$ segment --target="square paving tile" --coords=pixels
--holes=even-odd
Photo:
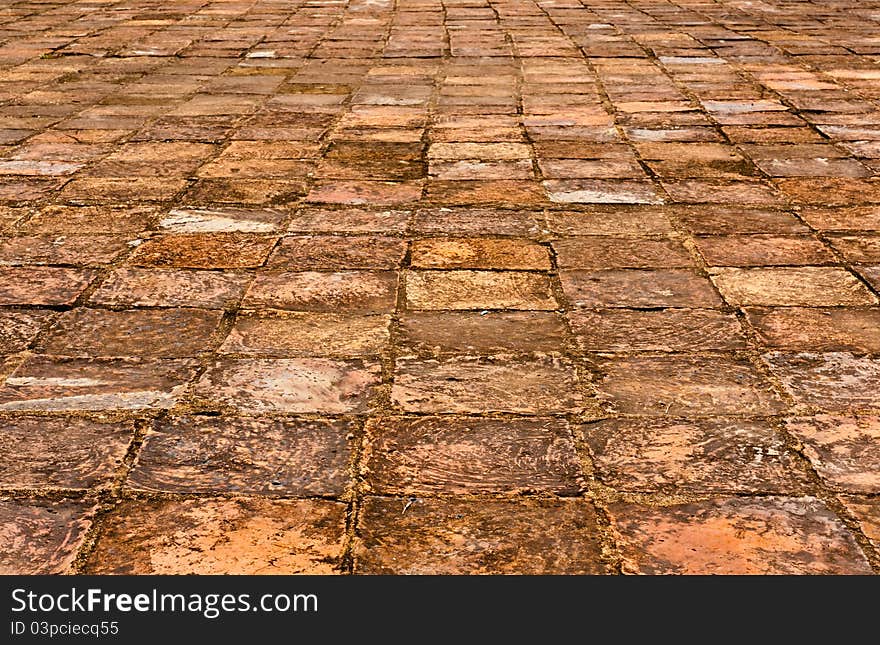
[[[652,416],[768,415],[784,410],[783,402],[768,382],[747,360],[720,356],[708,357],[686,356],[631,357],[610,358],[601,365],[603,375],[596,385],[601,397],[619,413]]]
[[[527,414],[579,413],[596,410],[596,405],[590,399],[585,385],[580,382],[573,365],[558,359],[543,358],[517,361],[498,358],[455,357],[442,360],[407,358],[398,359],[392,391],[392,402],[404,412],[481,414],[492,412],[505,412]]]
[[[86,573],[100,575],[193,574],[200,575],[237,574],[251,575],[332,574],[338,571],[341,556],[346,506],[337,502],[321,500],[203,499],[123,502],[104,522],[99,540],[86,565]]]
[[[149,356],[171,358],[193,356],[213,349],[219,341],[213,337],[220,323],[222,313],[215,310],[188,309],[115,311],[100,309],[79,308],[62,314],[50,332],[44,335],[37,345],[38,352],[67,356],[108,357]]]
[[[0,312],[0,353],[17,353],[27,348],[34,339],[41,331],[49,326],[57,314],[49,310],[9,310]]]
[[[86,359],[43,357],[37,356],[27,360],[5,379],[5,383],[0,389],[0,410],[50,411],[55,410],[95,410],[165,408],[171,407],[194,372],[196,366],[194,361],[184,359],[162,360]]]
[[[880,308],[822,308],[778,307],[774,308],[747,308],[746,315],[748,322],[756,332],[761,344],[771,348],[805,351],[848,351],[873,353],[880,352]]]
[[[56,488],[87,489],[110,480],[121,466],[129,445],[134,436],[134,428],[131,422],[75,417],[45,417],[24,415],[0,417],[0,488],[51,489]]]
[[[127,488],[155,492],[314,496],[342,495],[349,481],[348,469],[351,452],[347,439],[352,430],[350,422],[340,420],[330,421],[233,417],[185,416],[155,422],[145,438],[136,463],[126,482]]]
[[[746,348],[746,340],[740,323],[734,315],[708,309],[672,309],[650,310],[608,309],[584,309],[568,313],[572,330],[582,350],[588,352],[618,352],[641,351],[667,352],[724,351],[742,350]]]
[[[415,500],[368,497],[361,515],[358,540],[355,549],[355,572],[365,574],[404,575],[505,574],[548,575],[553,574],[598,574],[607,571],[601,557],[595,509],[588,502],[580,500],[558,501],[503,501]],[[534,525],[542,525],[542,531],[534,531]]]
[[[39,212],[25,222],[22,227],[23,232],[33,235],[94,234],[134,234],[148,229],[152,221],[157,215],[159,209],[155,206],[130,204],[125,206],[109,204],[96,206],[51,205],[41,208]]]
[[[780,433],[766,421],[716,418],[699,420],[679,419],[612,419],[582,426],[581,431],[592,455],[600,480],[617,490],[630,492],[749,493],[783,493],[806,489],[810,481],[796,454],[787,447]]]
[[[232,329],[218,352],[222,354],[238,354],[252,356],[357,356],[376,355],[386,350],[389,343],[391,318],[387,315],[371,315],[300,312],[279,312],[248,311],[239,314]]]
[[[269,209],[247,209],[227,207],[206,208],[182,207],[170,210],[159,222],[159,228],[175,234],[236,233],[270,233],[276,231],[285,216],[284,211]]]
[[[566,330],[564,321],[558,314],[547,312],[500,312],[496,311],[464,312],[414,312],[403,312],[400,317],[398,330],[401,335],[401,343],[411,349],[423,352],[442,352],[468,354],[493,354],[517,352],[534,352],[549,353],[561,351],[565,343]]]
[[[843,411],[859,409],[880,410],[880,399],[876,396],[880,383],[880,358],[860,357],[844,352],[812,353],[803,352],[797,353],[772,352],[764,355],[764,359],[785,389],[799,404],[834,411]]]
[[[879,300],[852,274],[840,267],[774,267],[745,269],[731,268],[715,269],[711,271],[712,280],[727,301],[733,306],[799,306],[814,307],[876,305]]]
[[[489,309],[547,310],[558,308],[552,293],[549,277],[542,273],[506,271],[502,272],[466,270],[448,271],[408,271],[405,275],[406,301],[408,309],[423,310],[466,310]]]
[[[0,305],[17,305],[60,306],[73,304],[79,296],[97,275],[93,269],[29,266],[27,267],[0,267]]]
[[[695,239],[696,247],[708,265],[738,267],[780,265],[816,265],[837,262],[834,254],[817,238],[806,236],[784,236],[751,235],[747,236],[733,236],[699,237]]]
[[[613,528],[623,555],[623,572],[647,574],[746,575],[869,574],[871,570],[865,556],[843,523],[820,500],[810,497],[759,497],[722,499],[663,507],[653,507],[614,503],[609,509]]]
[[[492,419],[436,417],[385,417],[368,420],[363,469],[368,484],[374,493],[388,495],[432,495],[543,493],[578,495],[581,469],[568,424],[560,419]]]
[[[245,296],[243,306],[247,308],[271,308],[297,311],[361,313],[385,313],[395,309],[397,285],[397,273],[389,271],[380,272],[352,271],[326,272],[304,271],[300,272],[267,272],[258,274]]]
[[[221,309],[233,307],[239,302],[253,276],[245,273],[235,273],[207,271],[126,268],[113,270],[92,295],[89,302],[96,304],[116,306],[161,307],[188,307]]]
[[[297,210],[291,217],[288,226],[288,231],[307,233],[386,233],[403,232],[411,215],[411,211],[405,210],[381,208],[373,209],[350,207],[336,209],[330,208],[310,207]]]
[[[218,233],[208,234],[171,234],[151,239],[139,246],[128,260],[129,264],[140,266],[206,269],[238,269],[259,267],[263,264],[274,246],[277,238],[260,235],[237,233]]]
[[[551,267],[549,252],[546,247],[531,241],[515,239],[455,238],[417,240],[413,242],[411,254],[411,266],[425,269],[481,269],[538,270],[549,271]]]
[[[328,269],[336,270],[355,269],[394,269],[400,266],[407,249],[406,241],[396,238],[384,237],[300,236],[283,237],[266,265],[272,269],[299,270]]]
[[[851,514],[855,516],[863,532],[874,546],[876,548],[880,547],[880,502],[877,498],[857,497],[844,497],[843,502]]]
[[[552,202],[561,203],[605,204],[663,204],[664,198],[649,180],[603,179],[552,179],[544,182],[544,186]]]
[[[130,241],[124,237],[112,235],[66,235],[64,236],[23,236],[0,239],[0,265],[16,266],[21,265],[97,265],[108,264],[121,255],[130,250]]]
[[[670,268],[695,266],[695,261],[681,243],[669,240],[615,239],[588,236],[553,241],[552,245],[557,257],[558,266],[563,269],[657,268]]]
[[[374,391],[379,381],[379,364],[360,361],[344,361],[319,358],[285,359],[240,359],[224,358],[213,363],[201,377],[194,389],[194,395],[206,404],[221,404],[248,413],[363,413],[369,411]]]
[[[591,271],[585,270],[565,270],[560,273],[563,289],[571,304],[577,307],[652,307],[673,307],[714,308],[722,304],[710,281],[694,271],[681,269],[642,270],[612,269]]]

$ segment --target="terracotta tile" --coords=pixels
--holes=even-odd
[[[874,305],[879,301],[851,274],[843,268],[833,267],[810,267],[755,268],[751,269],[724,268],[711,270],[711,278],[729,304],[736,306],[833,306]]]
[[[516,574],[539,575],[557,574],[578,575],[604,573],[606,569],[602,561],[595,509],[589,503],[581,500],[551,501],[547,500],[497,501],[417,500],[401,513],[408,500],[368,497],[361,515],[358,541],[355,548],[356,573],[394,575]],[[537,522],[545,528],[540,533],[533,530]]]
[[[880,263],[880,234],[872,235],[849,236],[841,235],[829,236],[829,241],[833,247],[841,253],[847,261],[855,263],[873,264]]]
[[[0,419],[0,484],[3,488],[50,489],[58,488],[75,489],[87,489],[107,482],[118,472],[134,434],[133,424],[128,422],[68,417],[10,416]]]
[[[829,415],[822,414],[814,416],[790,418],[786,420],[786,429],[805,445],[804,453],[822,479],[837,489],[855,493],[877,493],[880,489],[880,420],[878,416]]]
[[[183,179],[167,178],[148,178],[131,176],[122,178],[88,178],[74,179],[60,191],[59,198],[69,202],[88,201],[110,201],[114,202],[139,201],[164,201],[171,200],[187,188],[187,183]]]
[[[609,240],[608,238],[587,236],[575,238],[556,240],[552,244],[560,268],[569,269],[650,268],[668,268],[693,266],[695,262],[681,242],[670,240],[619,239]]]
[[[809,229],[792,214],[780,211],[742,207],[706,206],[702,205],[696,207],[692,206],[676,209],[675,216],[687,230],[697,235],[772,234],[778,235],[808,233]]]
[[[800,214],[806,222],[817,229],[825,231],[880,231],[880,208],[872,206],[840,208],[805,207],[800,210]]]
[[[343,269],[393,269],[399,267],[406,252],[407,245],[404,240],[388,237],[300,236],[283,237],[267,262],[267,267],[293,270],[326,269],[345,270]]]
[[[192,393],[201,404],[228,406],[240,411],[251,413],[363,413],[369,411],[379,381],[380,369],[378,364],[355,360],[345,361],[322,358],[250,359],[223,358],[211,364],[195,385]]]
[[[182,199],[191,205],[205,205],[230,204],[234,206],[260,206],[295,199],[305,194],[308,189],[307,179],[286,179],[282,178],[262,179],[217,178],[219,179],[200,179],[191,186]]]
[[[62,182],[56,179],[9,177],[0,177],[0,202],[22,202],[38,200],[58,192]]]
[[[709,266],[756,266],[779,265],[815,265],[836,262],[835,256],[820,240],[809,236],[787,236],[750,235],[746,236],[695,237],[696,247]]]
[[[772,352],[764,355],[764,359],[789,394],[798,404],[831,411],[844,411],[856,409],[880,409],[880,402],[875,395],[880,382],[880,360],[867,357],[858,357],[842,352],[818,353],[793,353]]]
[[[90,303],[119,306],[199,307],[217,309],[232,307],[239,302],[247,286],[253,278],[250,274],[207,271],[146,269],[131,268],[113,270],[90,298]]]
[[[535,352],[548,353],[561,351],[565,342],[566,329],[562,318],[556,314],[548,312],[406,312],[401,315],[399,323],[402,344],[416,351],[476,354],[491,354],[515,352]]]
[[[746,308],[747,320],[756,332],[760,342],[768,347],[804,351],[846,351],[876,353],[880,351],[880,309],[782,307],[778,308]]]
[[[183,207],[170,210],[159,222],[159,227],[174,234],[211,233],[270,233],[276,231],[285,216],[283,211],[271,209],[248,209],[224,207],[214,208],[202,208]]]
[[[37,356],[29,359],[8,376],[0,392],[0,410],[92,410],[166,408],[172,406],[195,369],[194,361],[184,360],[146,361],[116,360],[63,359]]]
[[[208,417],[188,416],[155,422],[145,439],[136,463],[125,484],[129,489],[149,491],[188,493],[224,493],[266,495],[341,495],[349,481],[348,469],[351,452],[346,439],[352,429],[350,422],[231,417]]]
[[[405,357],[397,360],[394,383],[391,395],[393,404],[405,412],[483,414],[491,412],[505,412],[527,414],[579,413],[596,410],[595,403],[589,400],[586,386],[580,382],[573,365],[560,359],[543,357],[527,360],[513,360],[502,357],[456,357],[440,360]]]
[[[692,271],[671,269],[667,270],[620,270],[581,271],[561,271],[560,276],[564,292],[574,307],[718,307],[721,303],[709,280]]]
[[[533,206],[547,203],[547,196],[538,181],[514,180],[482,180],[476,181],[431,179],[427,184],[425,199],[429,202],[442,205],[479,205],[496,204]]]
[[[130,250],[130,241],[123,237],[99,235],[79,236],[70,235],[57,237],[35,236],[25,236],[0,239],[0,265],[26,265],[57,264],[97,265],[110,263],[116,258]]]
[[[422,186],[419,182],[399,183],[374,181],[346,181],[340,180],[323,182],[318,184],[309,191],[305,201],[316,203],[359,205],[362,204],[385,205],[402,204],[417,201],[422,195]]]
[[[546,274],[509,271],[502,272],[484,271],[457,270],[453,271],[408,271],[405,275],[406,300],[408,308],[428,310],[459,309],[496,309],[551,310],[558,306],[551,292],[550,282]]]
[[[589,447],[600,481],[617,490],[635,492],[746,493],[778,493],[804,490],[809,483],[805,469],[800,466],[798,456],[787,447],[781,435],[767,421],[716,418],[700,420],[676,419],[610,419],[582,427],[583,438]]]
[[[746,348],[746,340],[738,320],[734,315],[706,309],[671,309],[640,311],[621,309],[576,310],[568,314],[572,329],[582,350],[589,352],[618,352],[641,351],[673,352],[722,351],[742,350]]]
[[[403,232],[410,217],[411,213],[405,210],[369,209],[348,207],[340,209],[322,208],[301,208],[292,215],[288,225],[288,230],[294,232],[321,233],[386,233]]]
[[[602,236],[625,237],[666,236],[674,231],[667,211],[649,207],[616,207],[604,210],[598,210],[587,212],[548,212],[547,219],[549,232],[564,236]]]
[[[80,308],[63,314],[49,333],[44,335],[37,345],[37,350],[43,353],[72,356],[110,357],[119,356],[187,357],[211,350],[219,342],[211,337],[220,325],[221,312],[192,309],[111,311],[101,309]]]
[[[201,166],[195,174],[200,177],[207,178],[226,178],[259,179],[279,178],[292,179],[305,179],[312,175],[314,168],[314,163],[307,161],[283,159],[254,159],[228,158],[221,156]]]
[[[327,313],[297,312],[272,312],[250,311],[239,314],[233,328],[220,348],[220,353],[254,356],[355,356],[376,355],[386,350],[389,340],[390,315],[354,315]]]
[[[849,205],[874,203],[880,189],[880,184],[868,179],[834,178],[809,178],[782,179],[777,181],[780,191],[790,199],[804,205],[845,206]]]
[[[33,266],[29,267],[0,267],[0,305],[32,305],[55,306],[72,305],[97,275],[96,271],[89,269],[82,269]]]
[[[582,179],[574,179],[548,180],[543,183],[551,201],[559,203],[620,204],[658,204],[663,203],[664,199],[647,178],[642,180]]]
[[[282,272],[262,273],[257,276],[244,298],[243,306],[249,308],[273,308],[303,311],[361,313],[384,313],[394,310],[397,287],[397,273],[388,271],[383,272],[347,271],[328,273],[307,271],[303,272]]]
[[[851,177],[855,178],[871,176],[871,172],[865,166],[854,159],[831,159],[820,157],[812,159],[799,158],[795,159],[771,159],[757,160],[756,164],[763,172],[772,177]]]
[[[442,208],[420,209],[413,216],[412,229],[421,234],[430,234],[439,233],[457,236],[470,235],[513,235],[525,237],[536,236],[541,232],[542,212],[519,209],[510,210],[483,208]]]
[[[556,419],[477,419],[438,417],[386,417],[368,420],[363,470],[371,492],[388,495],[446,495],[538,492],[574,496],[579,492],[580,464],[567,422]]]
[[[601,364],[602,375],[596,384],[602,398],[619,413],[652,416],[769,415],[781,411],[785,406],[768,381],[747,360],[720,356],[701,357],[693,356],[662,356],[658,357],[620,357],[606,360]]]
[[[133,234],[146,230],[158,212],[157,206],[141,205],[120,206],[116,205],[79,206],[49,205],[43,208],[22,226],[22,231],[30,235],[105,234]]]
[[[428,158],[434,160],[458,160],[462,159],[483,160],[497,160],[530,159],[530,149],[527,144],[503,142],[505,143],[434,143],[428,150]]]
[[[765,206],[782,204],[782,200],[778,197],[769,185],[756,182],[746,182],[726,183],[717,181],[697,179],[685,179],[678,181],[662,181],[663,187],[670,195],[674,201],[686,203],[736,204]]]
[[[71,501],[42,501],[3,499],[0,504],[0,572],[4,575],[39,575],[71,573],[74,561],[92,524],[96,507],[90,503]]]
[[[871,570],[866,558],[845,526],[821,501],[811,497],[760,497],[720,499],[658,508],[617,503],[609,508],[613,527],[623,554],[623,570],[628,573],[653,574],[740,575],[869,574]]]
[[[430,162],[427,174],[440,180],[527,180],[535,178],[530,158],[510,161],[495,161],[461,160],[454,161],[436,160]]]
[[[180,501],[128,501],[117,507],[116,512],[104,521],[101,537],[86,566],[89,574],[157,575],[276,574],[332,574],[338,570],[341,556],[346,506],[337,502],[320,500],[210,499],[192,499]]]
[[[413,242],[411,253],[411,265],[418,268],[449,269],[500,269],[551,270],[551,264],[548,249],[536,243],[519,239],[445,238],[417,240]]]
[[[152,238],[139,246],[128,260],[129,264],[140,266],[207,269],[228,268],[252,268],[262,266],[276,242],[276,237],[235,233],[212,233],[210,234],[189,234],[179,235],[173,234]]]
[[[544,178],[549,179],[641,179],[645,177],[644,171],[635,160],[625,159],[618,160],[608,159],[585,160],[581,159],[540,159],[538,163]]]

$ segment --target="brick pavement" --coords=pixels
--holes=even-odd
[[[0,419],[0,570],[4,573],[878,573],[880,559],[880,3],[855,0],[450,0],[12,1],[0,6]]]

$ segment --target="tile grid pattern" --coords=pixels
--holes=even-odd
[[[120,2],[101,6],[60,0],[52,4],[16,2],[0,13],[0,414],[0,506],[4,572],[545,573],[868,573],[880,571],[880,398],[879,45],[880,6],[862,2],[762,2],[383,0],[336,2]]]

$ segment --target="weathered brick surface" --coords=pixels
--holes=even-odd
[[[0,491],[0,567],[6,573],[880,573],[877,520],[880,366],[880,100],[876,9],[856,0],[498,2],[490,0],[338,0],[160,3],[150,0],[20,0],[0,9]]]

